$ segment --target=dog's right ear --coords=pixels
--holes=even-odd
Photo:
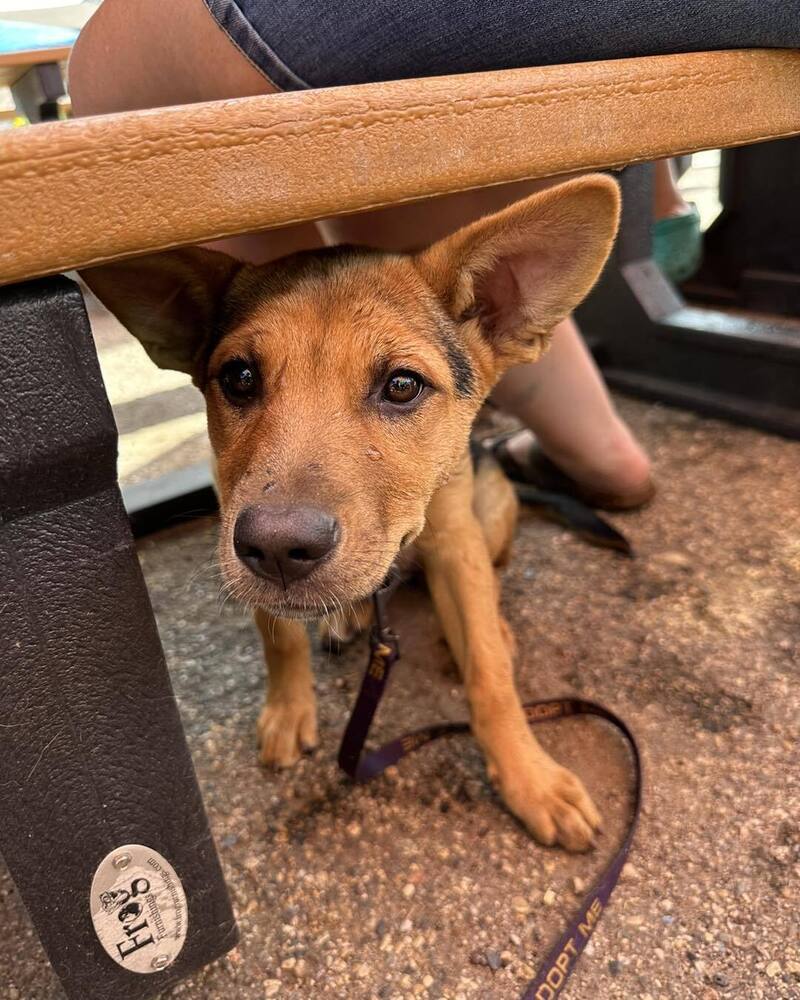
[[[101,265],[81,272],[81,277],[101,301],[142,344],[153,361],[160,367],[187,372],[197,381],[202,379],[202,366],[214,336],[220,303],[227,287],[243,264],[222,253],[196,247],[179,249]]]
[[[610,251],[617,228],[620,203],[618,187],[609,177],[591,175],[572,179],[531,196],[471,224],[442,239],[415,257],[416,264],[457,323],[474,323],[494,357],[494,378],[513,364],[536,361],[547,346],[553,328],[587,295],[600,273]]]

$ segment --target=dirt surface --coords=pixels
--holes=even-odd
[[[614,519],[637,547],[636,561],[589,547],[561,529],[524,514],[512,565],[504,574],[503,606],[519,640],[518,683],[526,699],[574,692],[607,703],[628,720],[640,740],[646,764],[646,807],[626,875],[566,993],[571,999],[800,998],[800,687],[798,683],[800,446],[656,406],[623,402],[623,411],[653,455],[661,492],[650,509]],[[515,998],[577,902],[575,888],[590,882],[625,831],[630,801],[631,764],[623,740],[604,723],[582,720],[546,725],[541,735],[553,754],[582,774],[607,820],[601,846],[593,855],[575,857],[536,846],[502,808],[488,785],[476,747],[465,737],[441,742],[402,763],[397,773],[353,789],[336,770],[335,751],[366,658],[363,640],[340,658],[317,654],[322,746],[287,774],[266,773],[255,762],[254,725],[264,692],[258,636],[246,617],[229,606],[220,609],[212,522],[198,522],[143,542],[141,554],[205,798],[243,935],[235,952],[169,994],[194,1000],[285,998]],[[405,650],[375,735],[388,736],[436,719],[465,717],[465,703],[424,591],[408,589],[397,596],[393,616]],[[0,999],[53,1000],[61,995],[7,876],[0,871]]]

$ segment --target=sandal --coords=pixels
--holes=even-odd
[[[676,284],[686,281],[698,271],[702,261],[702,237],[699,212],[695,204],[690,204],[688,211],[678,215],[669,216],[655,221],[651,228],[653,258],[666,277]]]
[[[513,431],[494,440],[491,444],[492,453],[508,477],[516,482],[532,485],[543,491],[568,496],[578,500],[590,507],[611,511],[625,511],[641,508],[652,500],[656,492],[654,481],[650,478],[639,490],[626,494],[605,492],[579,483],[565,473],[535,444],[531,448],[526,459],[519,461],[508,448],[508,441],[519,432]]]

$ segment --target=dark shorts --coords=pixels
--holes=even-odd
[[[203,0],[223,29],[246,56],[280,88],[286,90],[520,67],[716,49],[759,47],[800,47],[800,0],[358,0],[348,3],[317,0]]]

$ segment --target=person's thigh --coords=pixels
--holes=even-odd
[[[83,29],[75,45],[69,65],[69,88],[74,111],[80,116],[135,110],[272,93],[278,88],[241,53],[210,14],[203,0],[105,0]]]

